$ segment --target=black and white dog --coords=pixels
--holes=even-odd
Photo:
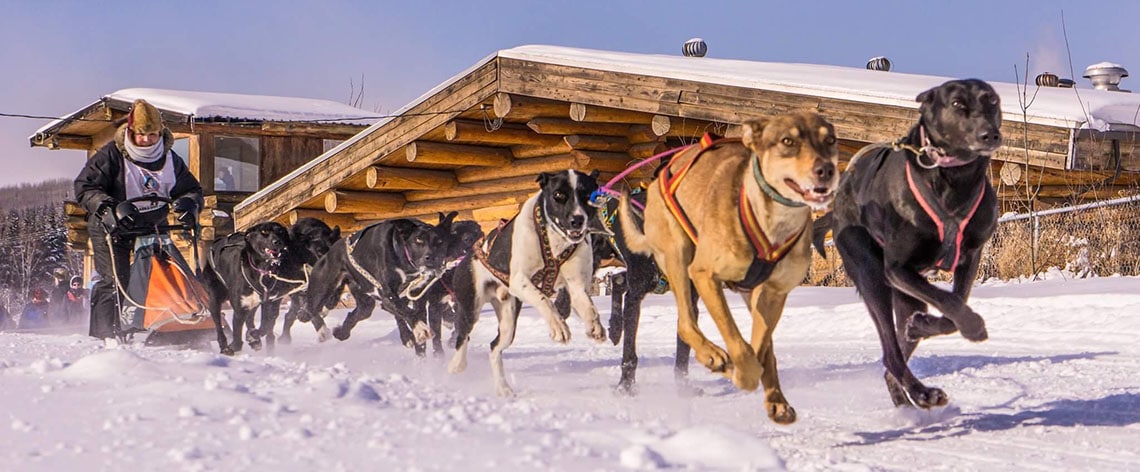
[[[290,228],[290,248],[286,256],[290,262],[284,268],[290,272],[284,276],[291,280],[302,280],[306,287],[294,287],[289,295],[290,299],[290,307],[284,318],[284,325],[280,340],[287,345],[291,340],[291,328],[298,314],[305,306],[305,293],[307,289],[308,274],[320,258],[327,254],[334,243],[340,239],[340,226],[331,228],[321,220],[314,218],[300,218]],[[275,340],[274,333],[275,319],[267,319],[266,311],[262,309],[262,325],[259,333],[265,336],[267,345],[272,346]]]
[[[441,332],[443,323],[448,323],[453,329],[456,318],[456,305],[453,287],[455,270],[458,265],[470,255],[475,242],[484,237],[484,233],[480,225],[474,221],[454,221],[451,225],[451,237],[448,243],[448,251],[446,269],[437,284],[433,285],[426,296],[428,324],[431,331],[437,335],[432,338],[433,348],[433,353],[438,356],[443,355],[442,338]],[[417,353],[420,353],[421,346],[417,345]],[[401,341],[407,344],[408,340],[402,338]],[[405,332],[401,331],[402,337]]]
[[[502,354],[514,341],[517,320],[522,301],[535,306],[549,325],[551,339],[564,344],[570,340],[569,327],[556,311],[553,300],[557,290],[564,286],[568,288],[574,310],[585,323],[587,336],[599,342],[605,340],[605,330],[589,294],[589,288],[593,278],[593,264],[588,222],[595,217],[596,209],[589,205],[590,194],[598,188],[596,173],[589,175],[568,169],[558,173],[544,173],[539,176],[540,191],[526,201],[515,218],[476,244],[473,257],[466,258],[456,269],[453,288],[457,298],[456,351],[447,369],[452,373],[462,372],[466,367],[470,332],[483,305],[490,301],[498,314],[498,336],[492,341],[490,357],[495,386],[499,395],[508,396],[514,394],[503,373]]]
[[[397,326],[406,325],[412,331],[415,344],[422,344],[433,335],[427,324],[424,295],[444,271],[450,235],[450,219],[436,226],[412,219],[395,219],[377,223],[335,243],[327,254],[318,261],[311,274],[305,309],[299,314],[298,319],[303,322],[310,318],[322,341],[328,340],[330,334],[340,340],[348,339],[354,326],[361,320],[369,318],[378,300],[382,308],[397,317]],[[323,320],[324,312],[334,305],[346,283],[357,304],[341,325],[330,333]]]
[[[284,273],[293,270],[285,266],[289,243],[289,234],[285,227],[274,221],[256,225],[243,232],[237,232],[214,242],[203,268],[201,278],[209,296],[209,307],[216,329],[220,352],[229,356],[242,349],[243,343],[243,328],[250,324],[250,330],[245,339],[255,349],[260,349],[261,345],[257,330],[252,328],[252,314],[260,305],[264,313],[271,310],[274,319],[279,308],[280,300],[275,291]],[[233,310],[231,327],[233,331],[233,340],[228,343],[223,328],[221,306],[228,300]]]

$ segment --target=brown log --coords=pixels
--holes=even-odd
[[[299,122],[263,122],[260,126],[265,135],[303,136],[321,136],[333,139],[353,136],[368,126],[364,124],[349,124],[330,122],[313,123]],[[370,113],[362,110],[359,117],[376,116],[376,113]]]
[[[65,201],[64,206],[65,214],[68,216],[83,216],[85,217],[87,213],[86,209],[81,206],[76,202],[71,201]]]
[[[635,144],[649,142],[658,142],[664,139],[654,133],[650,125],[631,125],[629,133],[626,136],[631,144]]]
[[[628,151],[628,155],[632,158],[637,159],[644,159],[665,151],[669,148],[663,143],[659,142],[650,142],[631,145]]]
[[[628,139],[623,136],[602,136],[580,135],[570,135],[563,138],[565,142],[571,149],[578,150],[603,151],[608,152],[625,152],[629,150],[630,146]]]
[[[622,136],[629,134],[629,125],[622,123],[605,123],[577,122],[569,119],[553,118],[535,118],[527,122],[527,126],[537,133],[547,135],[570,135],[574,134],[585,135]]]
[[[334,214],[319,210],[295,209],[285,214],[287,224],[290,226],[294,225],[299,219],[309,217],[321,220],[331,227],[338,226],[344,228],[355,225],[355,220],[352,215],[342,214]]]
[[[671,130],[671,120],[668,116],[658,115],[653,115],[650,125],[654,135],[659,136],[664,136]]]
[[[431,141],[417,141],[405,146],[405,154],[408,162],[415,162],[423,164],[450,164],[464,166],[478,166],[493,167],[509,165],[512,160],[510,149],[491,147],[463,145],[429,142]]]
[[[342,181],[336,185],[336,188],[342,190],[349,190],[362,191],[369,190],[370,188],[367,183],[367,169],[366,171],[355,174]]]
[[[370,189],[399,190],[421,190],[448,189],[456,186],[457,182],[452,172],[433,170],[400,168],[373,166],[366,171],[366,186]]]
[[[612,153],[593,151],[574,151],[570,154],[576,159],[576,168],[588,172],[588,171],[597,170],[601,172],[621,172],[634,162],[627,153]]]
[[[540,135],[525,127],[518,127],[505,124],[493,131],[488,131],[484,124],[480,122],[454,120],[447,123],[444,127],[444,134],[447,141],[459,143],[507,146],[520,145],[541,145],[554,146],[561,142],[561,136],[552,136]]]
[[[707,133],[713,133],[719,135],[724,136],[728,128],[728,123],[722,123],[693,119],[673,118],[667,132],[661,136],[687,138],[698,138]]]
[[[402,209],[373,214],[384,219],[409,217],[419,215],[428,215],[441,212],[472,210],[480,208],[522,203],[535,192],[529,191],[513,191],[473,196],[421,201],[408,203]]]
[[[531,175],[514,177],[461,184],[454,188],[441,190],[409,191],[405,195],[408,202],[415,202],[447,198],[462,197],[511,191],[538,191],[538,185],[535,177]]]
[[[573,149],[564,141],[563,141],[554,146],[538,145],[534,146],[530,145],[525,145],[513,146],[511,149],[513,156],[517,159],[525,159],[539,157],[544,157],[568,153]]]
[[[404,207],[405,201],[403,196],[395,193],[379,192],[333,191],[325,194],[325,210],[329,213],[358,213],[396,211]]]
[[[457,180],[461,183],[475,182],[528,175],[534,175],[544,172],[555,172],[575,168],[577,164],[575,157],[569,154],[560,155],[520,160],[514,162],[511,166],[499,168],[469,167],[457,169],[456,174]]]
[[[651,115],[646,113],[630,110],[589,105],[581,103],[570,103],[569,116],[572,121],[583,122],[612,123],[643,124],[648,124],[651,119]]]
[[[472,210],[472,219],[478,222],[489,222],[495,225],[502,219],[509,219],[515,216],[521,208],[521,204],[509,204],[505,205],[488,207]]]
[[[495,117],[508,119],[521,122],[540,116],[564,116],[570,106],[564,102],[504,93],[495,94],[493,105],[493,112]]]
[[[86,150],[90,150],[94,148],[94,143],[92,138],[88,136],[62,135],[55,135],[43,140],[36,140],[36,145],[40,145],[50,149],[63,149]]]

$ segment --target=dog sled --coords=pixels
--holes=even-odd
[[[160,224],[121,230],[120,235],[135,237],[134,254],[130,267],[130,277],[126,288],[120,282],[119,274],[111,274],[117,293],[120,341],[127,342],[136,334],[145,335],[144,345],[169,344],[189,344],[212,339],[215,327],[208,310],[208,295],[196,276],[200,266],[198,254],[199,229],[197,224]],[[183,257],[171,237],[171,231],[184,231],[189,237],[193,250],[194,271]],[[172,200],[156,196],[144,196],[126,200],[131,203],[146,201],[166,205],[168,210]],[[114,245],[109,245],[114,258]]]

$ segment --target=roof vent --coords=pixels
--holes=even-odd
[[[1122,90],[1118,87],[1121,79],[1128,76],[1127,70],[1118,64],[1107,62],[1101,62],[1087,67],[1083,76],[1091,81],[1095,89],[1103,90],[1129,92],[1126,90]]]
[[[1058,76],[1049,72],[1044,72],[1036,76],[1035,82],[1037,86],[1044,87],[1058,87],[1060,80]]]
[[[879,56],[871,58],[867,61],[866,65],[866,69],[870,70],[881,71],[890,71],[891,67],[891,61],[883,56]]]
[[[682,51],[683,55],[687,57],[704,57],[707,52],[707,45],[702,38],[693,38],[686,41],[683,46]]]
[[[1075,88],[1075,81],[1071,79],[1065,78],[1061,78],[1058,82],[1058,87],[1063,88]]]

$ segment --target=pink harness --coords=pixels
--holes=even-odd
[[[965,229],[976,212],[985,194],[985,185],[980,185],[977,194],[969,205],[969,210],[964,216],[958,216],[945,207],[929,185],[918,185],[912,175],[912,163],[908,160],[906,166],[906,176],[909,187],[913,195],[928,217],[936,224],[942,244],[936,264],[937,268],[946,271],[951,271],[958,265],[960,258],[962,241]],[[947,255],[952,255],[951,262],[947,264]]]

